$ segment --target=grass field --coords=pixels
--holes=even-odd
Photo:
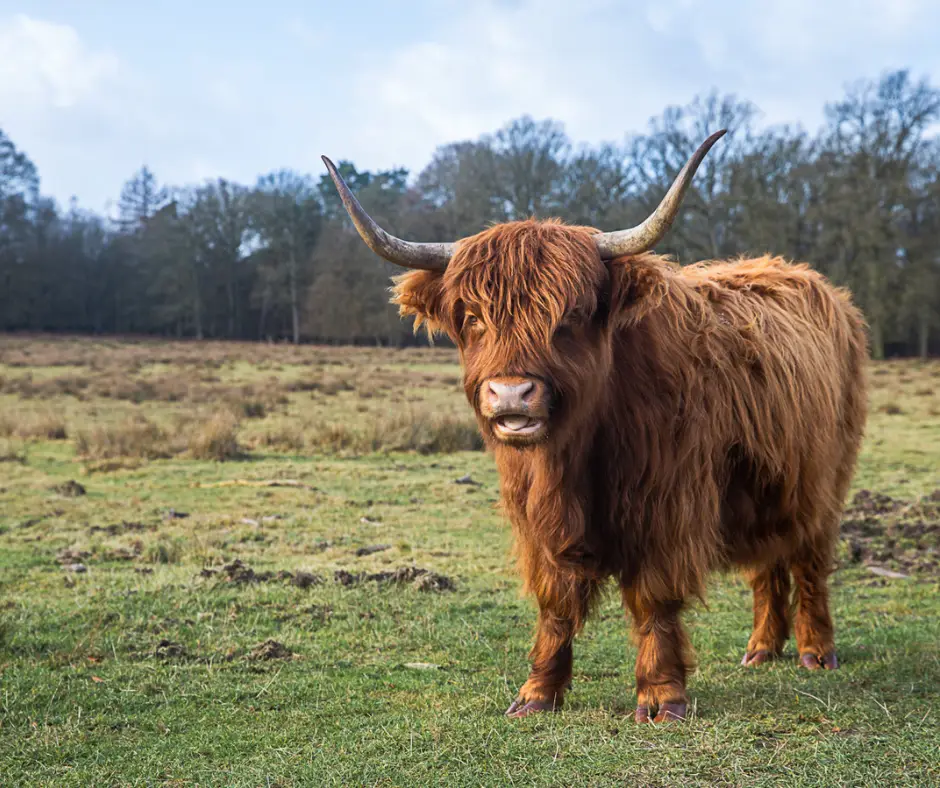
[[[634,726],[633,653],[617,594],[611,593],[576,644],[575,684],[563,712],[510,722],[501,715],[526,675],[535,606],[521,595],[509,556],[510,536],[495,507],[499,486],[492,459],[482,451],[461,387],[456,355],[448,350],[341,349],[237,344],[0,337],[0,785],[162,785],[287,786],[352,785],[932,785],[940,778],[940,364],[904,361],[872,366],[872,412],[832,584],[841,671],[798,671],[792,640],[782,662],[748,671],[738,665],[750,631],[750,593],[737,577],[715,577],[708,600],[686,616],[700,666],[689,682],[694,714],[683,726]]]

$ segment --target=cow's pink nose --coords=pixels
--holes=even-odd
[[[495,408],[514,408],[523,406],[534,390],[534,384],[531,380],[518,383],[506,383],[490,380],[488,384],[490,404]]]

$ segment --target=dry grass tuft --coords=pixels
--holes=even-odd
[[[301,452],[306,445],[303,428],[286,425],[282,425],[278,427],[270,427],[254,440],[257,445],[279,452]]]
[[[30,373],[22,376],[8,378],[0,377],[0,393],[11,394],[16,394],[22,399],[47,399],[59,396],[71,396],[82,400],[92,380],[88,377],[73,375],[67,375],[37,380]]]
[[[59,415],[50,411],[33,413],[25,419],[17,431],[20,436],[26,438],[35,438],[51,440],[66,440],[68,436],[65,420]]]
[[[158,540],[147,545],[142,556],[143,560],[149,563],[162,564],[176,564],[180,562],[184,554],[183,543],[180,538],[172,538],[161,536]]]
[[[17,442],[5,440],[0,440],[0,463],[16,463],[25,464],[27,459],[23,446]]]
[[[334,377],[322,377],[320,378],[305,378],[287,383],[284,387],[285,391],[306,393],[317,392],[329,396],[334,396],[343,391],[354,391],[356,387],[353,382],[346,378]]]
[[[363,447],[363,441],[361,435],[352,428],[344,424],[323,423],[308,427],[304,435],[307,444],[313,452],[324,453],[340,453],[350,451],[357,454],[368,450]]]
[[[424,454],[482,450],[483,442],[473,419],[450,416],[440,416],[411,410],[377,418],[371,423],[355,425],[325,423],[311,426],[305,432],[308,445],[315,451],[330,453],[350,451],[357,454],[379,451],[414,451]]]
[[[221,410],[202,422],[189,418],[181,419],[170,432],[140,414],[114,424],[100,424],[79,432],[75,438],[76,452],[82,459],[95,461],[88,468],[105,472],[133,466],[126,460],[141,459],[146,460],[168,458],[186,453],[194,459],[222,461],[241,458],[243,453],[237,438],[238,418],[229,410]]]
[[[389,437],[382,436],[381,441],[386,445],[391,444],[396,450],[413,450],[423,454],[440,453],[447,453],[459,451],[478,451],[483,449],[483,441],[475,421],[468,417],[416,415],[412,413],[382,426],[383,431],[390,433]],[[398,435],[397,446],[395,439]]]
[[[31,412],[18,412],[14,414],[0,414],[0,436],[7,437],[16,437],[25,439],[65,440],[68,436],[65,420],[59,415],[50,410]]]
[[[96,460],[131,457],[145,459],[165,458],[171,456],[172,452],[166,432],[157,425],[142,416],[137,416],[116,424],[96,425],[87,430],[80,431],[75,438],[76,451],[80,457]]]
[[[197,425],[193,431],[188,443],[189,455],[195,459],[221,461],[238,459],[244,456],[237,434],[238,426],[238,419],[229,411],[221,411],[212,416],[209,420]]]
[[[319,390],[321,387],[321,381],[315,379],[306,378],[294,381],[293,381],[285,385],[285,390],[291,392],[310,392]]]
[[[265,402],[255,399],[234,399],[228,404],[236,418],[257,419],[263,419],[267,415],[268,407]]]

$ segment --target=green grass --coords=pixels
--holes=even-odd
[[[155,785],[294,786],[345,785],[928,785],[940,782],[940,585],[925,563],[906,580],[883,579],[845,557],[832,581],[841,671],[809,673],[798,669],[792,641],[783,661],[748,671],[737,665],[750,630],[750,593],[736,577],[715,577],[706,607],[695,605],[686,618],[700,666],[689,682],[694,714],[683,726],[634,726],[633,651],[616,593],[610,594],[577,642],[574,685],[563,712],[514,722],[501,715],[526,673],[535,606],[521,595],[509,556],[510,535],[496,508],[498,480],[490,457],[478,451],[444,453],[274,450],[261,439],[267,429],[309,429],[312,442],[321,421],[356,426],[417,398],[416,407],[466,418],[455,360],[445,351],[384,352],[217,345],[201,350],[173,344],[8,339],[0,343],[0,376],[151,378],[204,374],[208,360],[220,386],[342,375],[353,387],[331,395],[289,392],[260,418],[241,420],[237,431],[244,458],[225,462],[197,461],[182,451],[167,458],[96,461],[75,456],[74,434],[139,413],[164,426],[215,412],[198,398],[139,402],[57,394],[41,402],[0,394],[0,418],[53,410],[67,421],[68,441],[0,435],[0,520],[0,785]],[[914,500],[940,487],[940,397],[924,391],[940,384],[939,366],[895,363],[874,368],[871,423],[855,486]],[[346,586],[332,580],[335,572],[377,573],[414,565],[454,579],[453,591],[421,591],[409,584],[365,581]],[[238,558],[267,581],[234,583],[220,567]],[[265,661],[255,650],[271,638],[292,654]],[[278,572],[312,572],[324,581],[300,588]],[[51,489],[74,478],[87,494],[67,497]],[[937,550],[930,531],[907,549]],[[228,481],[277,482],[288,486],[224,485]],[[389,547],[362,557],[355,551],[376,544]],[[453,484],[468,472],[481,486]],[[887,530],[879,549],[891,551],[892,535]],[[83,574],[64,568],[77,561],[88,568]]]

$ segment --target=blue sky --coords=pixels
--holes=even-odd
[[[75,194],[83,207],[105,211],[131,172],[146,162],[163,182],[183,185],[219,175],[251,185],[259,174],[284,166],[321,175],[320,154],[351,159],[360,167],[421,169],[438,144],[479,136],[524,113],[560,120],[575,142],[621,141],[628,132],[643,131],[650,116],[714,88],[750,99],[763,111],[763,123],[792,122],[813,130],[821,123],[824,102],[839,98],[848,82],[904,66],[940,85],[940,3],[935,0],[620,0],[418,0],[407,2],[360,0],[344,2],[173,0],[137,4],[107,0],[0,0],[0,126],[39,166],[43,190],[64,204]]]

